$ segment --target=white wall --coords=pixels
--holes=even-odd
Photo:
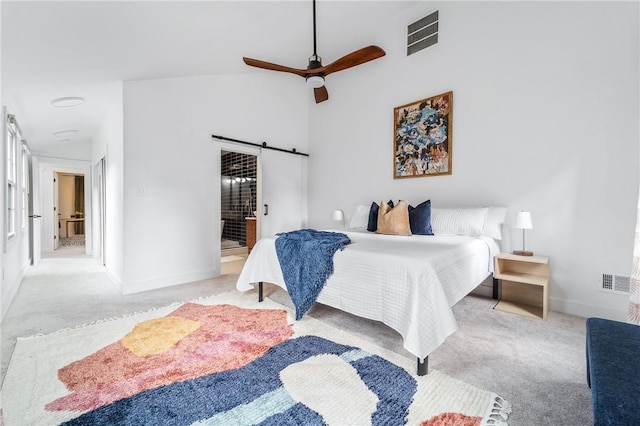
[[[0,251],[2,255],[0,289],[0,321],[4,318],[24,276],[30,267],[29,248],[29,226],[23,215],[23,196],[22,192],[23,184],[23,156],[26,155],[21,140],[22,135],[18,134],[16,158],[17,159],[16,184],[17,188],[15,210],[15,235],[11,238],[7,238],[7,225],[6,214],[7,210],[5,182],[2,186],[0,202],[3,211],[0,216],[2,220],[1,228],[2,247]],[[2,151],[0,158],[3,164],[0,169],[2,181],[6,182],[7,145],[6,132],[6,112],[11,113],[3,108],[3,113],[1,118],[3,122],[0,126],[2,145]]]
[[[404,198],[415,204],[429,198],[435,206],[503,205],[509,207],[511,219],[517,210],[531,210],[535,227],[527,235],[527,248],[551,258],[552,281],[550,291],[552,309],[586,316],[595,314],[624,320],[629,297],[604,293],[597,289],[602,273],[630,275],[639,176],[638,35],[638,2],[426,2],[413,9],[412,13],[390,22],[360,44],[378,44],[388,52],[386,57],[352,70],[330,75],[327,81],[331,100],[310,109],[310,141],[309,204],[310,226],[329,227],[332,208],[343,208],[349,216],[358,204],[369,204],[374,200]],[[393,107],[452,90],[453,94],[453,175],[399,180],[393,180]],[[440,21],[440,44],[406,58],[405,54],[406,25],[438,9]],[[521,246],[521,234],[515,231],[505,247]]]
[[[308,126],[307,111],[309,93],[300,79],[294,76],[263,72],[231,76],[210,76],[126,82],[124,86],[124,261],[122,286],[124,294],[214,277],[220,274],[220,143],[210,137],[214,134],[255,142],[268,141],[270,145],[306,151]]]
[[[16,226],[17,229],[16,236],[7,243],[7,250],[3,255],[3,261],[4,261],[2,273],[4,274],[0,295],[0,299],[3,303],[0,307],[0,318],[4,318],[24,276],[28,270],[30,265],[29,252],[29,238],[28,225],[23,231],[22,226],[22,216],[18,210]],[[2,218],[6,219],[3,213]]]
[[[4,244],[0,244],[3,247],[0,247],[0,324],[4,317],[5,311],[1,309],[5,303],[2,289],[4,289],[4,267],[5,263],[4,254]],[[4,103],[4,98],[2,95],[2,86],[0,83],[0,120],[3,120],[0,124],[0,132],[4,135],[5,134],[6,116],[7,112]],[[0,148],[0,176],[5,176],[6,152],[6,148],[3,136],[0,138],[3,142]],[[0,200],[4,200],[6,199],[4,187],[4,184],[0,186]],[[2,55],[0,55],[0,69],[2,69]],[[0,23],[3,14],[1,13],[2,7],[0,7]],[[4,203],[0,201],[0,205],[4,208]],[[0,229],[5,229],[1,225]]]
[[[2,143],[0,151],[0,176],[3,176],[3,183],[0,187],[0,205],[3,211],[6,211],[6,206],[5,181],[6,171],[5,169],[7,161],[6,154],[6,140],[5,136],[6,132],[7,108],[3,105],[1,106],[0,123],[0,139]],[[0,245],[0,324],[13,297],[13,295],[6,295],[5,286],[5,261],[6,243],[4,235],[5,235],[5,220],[3,220],[0,229],[2,233],[2,241]],[[8,300],[8,296],[12,297]],[[5,217],[3,212],[3,219]]]
[[[95,166],[104,157],[106,165],[105,180],[105,246],[104,260],[106,269],[115,282],[121,284],[123,279],[124,269],[123,261],[124,251],[124,223],[123,219],[124,211],[124,162],[123,83],[117,83],[111,88],[110,93],[109,105],[101,124],[92,141],[91,167]],[[101,239],[96,234],[100,230],[92,226],[92,231],[93,241],[100,243]],[[85,181],[85,187],[94,188],[93,184],[88,186]]]

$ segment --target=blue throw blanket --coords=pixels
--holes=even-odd
[[[351,242],[347,235],[340,233],[314,230],[309,228],[285,233],[279,233],[275,243],[278,258],[289,295],[296,309],[296,320],[300,319],[312,306],[327,280],[333,274],[333,256],[338,249],[342,249]]]

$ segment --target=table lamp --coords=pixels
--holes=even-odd
[[[333,211],[333,213],[332,217],[333,221],[339,221],[342,228],[344,228],[345,224],[344,223],[344,213],[342,210],[338,209],[337,209]]]
[[[517,255],[526,256],[533,256],[533,252],[525,250],[525,229],[532,229],[532,221],[530,212],[520,211],[516,216],[516,221],[515,228],[522,229],[523,236],[522,239],[522,243],[523,245],[522,250],[514,250],[513,254]]]

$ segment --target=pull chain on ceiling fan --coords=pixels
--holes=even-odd
[[[322,102],[328,100],[328,93],[325,84],[325,77],[332,73],[354,67],[381,57],[385,55],[385,51],[380,47],[373,45],[365,47],[350,53],[340,58],[326,66],[322,66],[322,60],[317,54],[316,27],[316,13],[315,0],[313,0],[313,55],[309,58],[307,68],[303,69],[293,68],[250,58],[243,57],[243,60],[247,65],[268,70],[291,73],[304,77],[308,85],[314,89],[314,95],[316,103]]]

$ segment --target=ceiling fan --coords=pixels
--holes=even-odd
[[[247,65],[268,70],[292,73],[304,77],[308,85],[314,89],[314,95],[316,104],[327,100],[329,96],[325,84],[325,77],[332,73],[354,67],[381,57],[385,55],[385,51],[381,48],[374,45],[368,46],[352,52],[340,58],[326,66],[322,66],[322,59],[317,55],[316,44],[316,13],[315,0],[313,0],[313,21],[314,49],[313,54],[309,59],[308,65],[306,69],[298,69],[250,58],[243,57],[243,60]]]

